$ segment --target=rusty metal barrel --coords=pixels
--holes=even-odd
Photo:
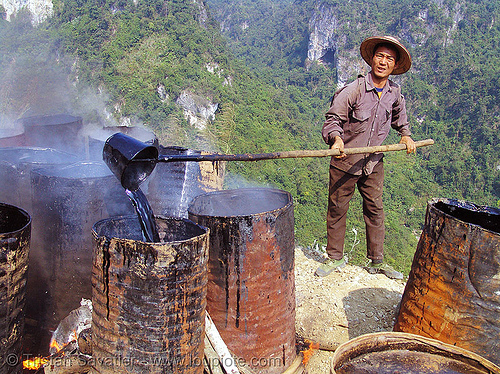
[[[93,296],[92,341],[93,360],[96,372],[100,374],[136,373],[203,374],[203,363],[208,251],[208,230],[186,219],[155,217],[162,243],[142,243],[141,227],[136,216],[112,217],[98,222],[93,227],[94,245],[92,278]]]
[[[482,356],[500,366],[500,210],[492,207],[480,206],[467,202],[444,198],[432,200],[428,203],[424,229],[419,241],[403,296],[399,313],[394,330],[412,333],[432,338],[467,349]]]
[[[207,310],[231,352],[242,360],[256,372],[269,374],[282,373],[296,358],[295,335],[294,237],[294,225],[293,204],[291,195],[284,191],[268,188],[249,188],[243,189],[216,191],[196,197],[189,208],[189,218],[197,223],[210,229],[210,243]]]
[[[92,295],[91,277],[93,240],[91,234],[93,225],[99,220],[113,216],[133,213],[134,209],[118,181],[103,162],[79,162],[68,165],[53,165],[32,170],[33,206],[33,229],[34,239],[30,256],[29,303],[27,312],[34,326],[33,349],[36,353],[47,354],[51,333],[70,312],[79,307],[82,298],[90,299]]]
[[[398,332],[383,332],[363,335],[344,343],[337,348],[332,359],[330,374],[392,374],[396,373],[415,374],[500,374],[500,368],[484,358],[474,353],[459,347],[441,342],[437,340],[413,334]]]
[[[0,374],[13,374],[22,373],[22,340],[24,329],[24,312],[26,284],[31,230],[31,218],[27,212],[17,207],[0,202]]]

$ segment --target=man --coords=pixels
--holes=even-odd
[[[392,126],[401,136],[401,143],[406,144],[408,153],[415,152],[416,148],[409,129],[404,98],[398,85],[390,80],[388,76],[406,73],[411,65],[411,56],[404,46],[395,38],[387,36],[367,38],[361,45],[360,50],[362,58],[371,66],[371,71],[364,77],[360,77],[336,93],[326,117],[322,131],[323,138],[330,148],[340,149],[341,155],[332,158],[330,166],[330,180],[327,219],[327,252],[329,259],[316,270],[316,276],[326,276],[335,269],[343,267],[346,263],[343,253],[347,211],[356,185],[363,199],[363,215],[366,227],[367,255],[371,262],[367,269],[370,273],[382,273],[391,278],[402,279],[403,275],[395,270],[383,261],[383,245],[385,233],[382,194],[384,173],[382,153],[351,155],[342,154],[344,147],[380,146],[386,138]]]

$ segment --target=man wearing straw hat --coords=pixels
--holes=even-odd
[[[388,79],[391,74],[396,75],[402,74],[409,70],[411,65],[411,56],[405,47],[395,38],[388,36],[367,38],[360,46],[361,57],[371,66],[371,71],[365,76],[358,79],[336,92],[322,129],[322,137],[331,148],[336,148],[343,152],[344,148],[375,146],[381,145],[386,138],[391,127],[395,129],[401,137],[400,143],[406,144],[408,153],[415,152],[416,148],[409,129],[404,98],[398,85]],[[372,154],[344,155],[332,157],[330,168],[330,180],[327,219],[327,248],[328,260],[316,270],[316,276],[326,276],[335,269],[342,268],[346,263],[343,251],[346,228],[346,215],[356,185],[363,199],[363,215],[366,227],[367,256],[371,261],[366,269],[371,273],[381,273],[390,278],[402,279],[403,275],[395,270],[383,261],[383,245],[385,234],[382,194],[384,174],[382,152]]]

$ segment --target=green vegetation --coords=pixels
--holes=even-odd
[[[37,108],[29,99],[35,91],[51,92],[38,102],[38,108],[46,108],[50,99],[57,98],[63,107],[81,110],[89,121],[103,115],[95,111],[84,112],[87,104],[80,99],[83,91],[103,92],[108,110],[117,118],[125,116],[144,122],[159,135],[164,145],[173,144],[196,148],[209,143],[226,153],[257,153],[284,150],[325,148],[320,136],[323,119],[336,86],[338,73],[334,65],[306,64],[310,17],[319,5],[333,6],[343,49],[356,51],[363,37],[375,34],[403,35],[414,58],[414,69],[401,78],[415,139],[435,138],[436,146],[418,151],[417,156],[395,153],[387,154],[385,199],[387,232],[386,257],[399,269],[408,272],[423,224],[427,201],[432,197],[460,198],[484,205],[500,206],[499,110],[500,56],[499,1],[466,1],[444,0],[439,7],[435,1],[385,0],[321,1],[307,0],[210,0],[207,15],[201,3],[190,0],[54,0],[55,17],[36,28],[32,28],[28,15],[22,12],[11,22],[0,20],[0,70],[1,74],[0,109],[20,116]],[[325,244],[325,221],[329,160],[325,158],[229,163],[230,175],[242,176],[251,183],[281,188],[292,193],[295,202],[296,238],[300,245]],[[215,119],[203,133],[189,125],[175,101],[185,89],[220,105]],[[349,210],[346,251],[355,263],[365,262],[364,224],[361,215],[361,198],[356,194]],[[398,142],[397,136],[393,133],[387,143]]]
[[[427,201],[434,196],[465,199],[478,204],[500,206],[500,156],[494,145],[499,145],[499,79],[500,33],[498,20],[500,1],[461,2],[450,0],[438,5],[433,1],[354,0],[349,2],[333,1],[298,1],[291,4],[285,1],[257,0],[244,6],[237,1],[210,0],[211,9],[224,27],[223,32],[229,39],[232,50],[260,77],[276,87],[297,107],[307,99],[305,110],[293,115],[300,119],[297,134],[304,140],[303,133],[315,136],[306,146],[315,148],[322,147],[319,132],[329,98],[333,93],[338,73],[333,65],[319,66],[313,64],[309,70],[304,68],[309,34],[309,21],[315,7],[324,11],[323,5],[333,7],[332,23],[337,22],[337,37],[343,49],[357,51],[362,40],[367,36],[385,34],[399,36],[409,48],[414,60],[414,68],[401,79],[415,139],[434,138],[437,145],[419,151],[416,157],[400,153],[386,155],[386,187],[384,193],[386,212],[386,257],[398,268],[408,272],[424,220]],[[315,201],[303,204],[308,208],[305,218],[299,206],[298,238],[307,244],[314,237],[324,245],[324,234],[315,230],[321,220],[326,200],[326,170],[322,159],[315,170],[325,173],[315,184]],[[364,224],[361,215],[361,198],[356,194],[348,215],[346,251],[357,264],[366,261],[365,252]],[[386,143],[398,142],[393,133]],[[297,190],[297,199],[300,205],[302,194]]]

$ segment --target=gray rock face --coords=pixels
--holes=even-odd
[[[337,33],[338,27],[338,21],[334,13],[334,9],[328,5],[322,4],[317,8],[317,10],[312,16],[309,23],[311,31],[308,50],[308,61],[318,61],[322,59],[329,50],[336,51],[339,45]]]
[[[218,103],[211,103],[208,99],[187,91],[183,91],[176,101],[177,104],[183,108],[185,117],[191,125],[200,130],[206,129],[207,124],[215,119],[215,113],[218,107]]]
[[[367,25],[364,19],[352,14],[348,17],[341,13],[341,8],[317,0],[317,4],[309,20],[309,40],[306,63],[306,68],[314,64],[320,64],[331,69],[335,69],[339,88],[353,79],[359,74],[366,74],[370,68],[362,59],[359,52],[359,45],[352,45],[352,40],[349,44],[346,36],[352,29],[356,29],[356,34],[368,36],[366,32]],[[449,27],[444,30],[437,30],[437,26],[429,14],[431,8],[423,6],[415,15],[400,20],[398,31],[394,36],[401,40],[408,48],[412,49],[423,46],[429,39],[439,37],[444,48],[453,42],[453,36],[458,24],[465,16],[465,4],[458,2],[451,8],[441,0],[433,0],[434,5],[436,5],[441,16],[450,19]],[[413,70],[418,71],[418,56],[414,56]],[[371,35],[383,34],[374,27]],[[393,77],[397,81],[400,77]],[[436,12],[434,8],[434,18]]]
[[[6,19],[10,22],[11,17],[16,14],[19,10],[23,9],[27,9],[31,13],[32,17],[32,24],[36,26],[45,20],[53,15],[53,5],[52,0],[0,0],[0,5],[2,5],[6,12]]]

